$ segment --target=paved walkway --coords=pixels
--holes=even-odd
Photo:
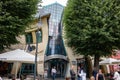
[[[54,80],[66,80],[68,79],[62,78],[57,78]],[[50,78],[45,78],[47,79],[42,79],[45,80],[53,80]],[[88,78],[85,80],[90,80]],[[69,80],[71,80],[70,78]],[[77,79],[76,78],[76,80],[77,80]]]
[[[50,78],[46,78],[44,79],[35,79],[38,80],[53,80]],[[57,78],[54,80],[68,80],[64,78],[63,78]],[[13,79],[9,79],[5,78],[2,80],[11,80]],[[34,80],[30,78],[26,79],[23,80]],[[19,80],[21,79],[17,79],[15,80]],[[89,80],[88,77],[87,80]],[[67,79],[69,80],[71,80],[71,79]],[[77,80],[77,79],[76,78],[76,80]]]

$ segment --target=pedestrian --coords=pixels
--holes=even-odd
[[[81,69],[79,65],[78,67],[78,73],[77,74],[78,80],[82,80],[81,73]]]
[[[114,75],[113,79],[116,80],[120,80],[120,74],[119,74],[117,69],[115,69]]]
[[[0,80],[2,80],[2,77],[0,75]]]
[[[103,74],[101,69],[100,68],[96,76],[96,80],[105,80],[104,74]]]
[[[70,70],[71,80],[75,80],[76,76],[76,74],[74,70],[74,67],[73,64]]]
[[[92,72],[92,74],[95,80],[96,80],[97,70],[95,66]]]
[[[57,70],[56,72],[56,70],[55,66],[54,66],[51,71],[52,79],[55,80]]]
[[[91,75],[90,80],[95,80],[94,76],[92,76]]]
[[[81,70],[81,74],[82,80],[86,80],[86,73],[84,69],[82,67]]]
[[[114,71],[110,71],[109,80],[115,80],[113,79],[114,75]]]

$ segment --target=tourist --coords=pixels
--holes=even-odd
[[[0,75],[0,80],[2,80],[2,77]]]
[[[95,80],[96,80],[97,70],[95,66],[94,68],[92,74]]]
[[[81,73],[81,69],[79,65],[78,67],[78,75],[77,76],[78,80],[82,80]]]
[[[71,80],[75,80],[76,76],[76,74],[74,70],[74,66],[72,66],[70,70]]]
[[[55,67],[53,67],[51,71],[52,79],[55,80],[56,75],[56,71],[57,72]]]
[[[82,67],[81,70],[81,74],[82,80],[86,80],[86,73],[84,69]]]
[[[116,68],[114,74],[113,79],[116,80],[120,80],[120,74],[119,74],[117,69]]]
[[[95,80],[94,76],[92,76],[91,75],[90,80]]]
[[[105,80],[104,74],[103,74],[101,69],[100,68],[96,76],[96,80]]]

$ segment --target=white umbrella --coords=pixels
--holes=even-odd
[[[120,64],[120,60],[116,60],[118,61],[112,62],[112,64]]]
[[[35,56],[31,54],[26,52],[23,50],[18,49],[16,50],[15,50],[7,52],[0,54],[0,61],[12,62],[16,62],[27,63],[34,63],[35,61]],[[37,58],[37,61],[39,61],[39,58]]]
[[[114,63],[119,61],[116,59],[110,58],[108,58],[104,60],[99,62],[99,65],[109,65],[116,64]]]
[[[15,50],[7,52],[0,54],[0,61],[11,62],[16,62],[17,65],[18,63],[18,62],[25,63],[35,63],[35,56],[31,54],[26,52],[23,50],[18,49],[16,50]],[[15,74],[15,78],[17,76],[17,72],[18,66],[16,68]],[[37,58],[37,62],[41,59]]]

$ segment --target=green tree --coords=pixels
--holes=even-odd
[[[37,5],[40,0],[0,0],[0,51],[4,50],[5,48],[11,46],[9,45],[18,43],[17,38],[16,40],[16,36],[17,36],[24,32],[26,28],[26,27],[28,24],[29,23],[33,20],[38,7]]]
[[[120,49],[120,0],[69,0],[64,12],[64,20],[65,32],[67,40],[69,46],[71,46],[76,53],[77,54],[81,54],[86,56],[91,55],[89,56],[94,56],[94,66],[98,68],[99,64],[99,60],[101,56],[107,56],[112,54],[110,53],[114,50],[112,49]]]

